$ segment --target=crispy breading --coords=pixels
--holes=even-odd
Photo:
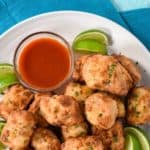
[[[129,124],[136,125],[145,124],[150,122],[150,89],[145,87],[137,87],[133,89],[130,94],[128,99],[127,112],[127,120]]]
[[[99,90],[109,92],[116,95],[123,96],[127,95],[128,92],[133,85],[133,81],[130,75],[126,69],[120,64],[118,60],[117,60],[112,56],[106,56],[98,54],[87,58],[82,68],[82,74],[83,78],[86,83],[88,87]]]
[[[13,111],[9,116],[7,122],[2,131],[0,140],[1,140],[2,143],[10,148],[19,150],[20,149],[26,149],[26,147],[28,147],[29,142],[35,127],[36,122],[35,121],[34,117],[32,113],[24,110],[20,111]]]
[[[72,138],[79,137],[87,135],[88,131],[88,127],[87,123],[83,122],[83,123],[76,124],[71,126],[62,126],[61,128],[63,137],[65,140],[69,138]]]
[[[14,85],[8,89],[8,90],[3,97],[1,102],[0,103],[0,116],[4,118],[5,119],[7,119],[11,112],[17,110],[22,110],[26,108],[31,101],[33,97],[33,93],[19,84],[15,84],[17,85]]]
[[[61,145],[59,140],[57,138],[55,134],[51,131],[47,129],[41,128],[37,128],[34,133],[32,137],[31,144],[34,149],[35,150],[59,150],[61,149]]]
[[[129,58],[123,55],[113,55],[113,57],[117,59],[129,73],[131,76],[134,82],[134,84],[138,83],[141,79],[142,78],[141,75],[140,71],[137,65]]]
[[[99,129],[94,126],[93,125],[92,130],[93,134],[99,136],[102,141],[105,150],[124,150],[125,146],[125,140],[124,136],[123,127],[122,123],[118,121],[116,121],[116,122],[111,128],[107,130],[101,129]]]
[[[79,81],[83,82],[84,81],[82,75],[82,69],[83,65],[88,57],[90,57],[90,55],[86,55],[79,57],[76,61],[75,63],[75,67],[72,75],[72,79],[75,81]]]
[[[85,102],[85,112],[87,120],[93,125],[97,126],[99,128],[108,129],[112,127],[115,122],[116,119],[118,114],[118,110],[117,103],[114,98],[105,93],[95,93],[88,97],[86,101]]]
[[[47,121],[43,118],[40,112],[40,101],[42,101],[43,99],[43,101],[50,98],[51,94],[47,94],[37,93],[34,95],[34,99],[28,110],[29,111],[33,113],[36,119],[37,123],[38,126],[41,127],[47,127],[49,125]]]
[[[52,125],[56,126],[67,125],[72,125],[83,122],[83,120],[84,120],[81,112],[80,107],[78,103],[73,97],[64,95],[55,95],[51,97],[50,98],[40,102],[40,110],[41,114],[47,121],[48,122]]]
[[[71,82],[66,86],[65,95],[68,95],[74,97],[77,101],[81,102],[87,100],[85,99],[93,93],[93,92],[94,91],[85,85],[82,85],[78,83],[74,82]]]
[[[103,144],[102,143],[99,137],[95,136],[85,136],[87,137],[72,138],[66,140],[62,145],[62,150],[104,150]]]

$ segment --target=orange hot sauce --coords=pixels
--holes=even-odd
[[[50,88],[55,86],[63,80],[65,79],[65,78],[68,74],[71,66],[70,65],[70,59],[68,49],[63,44],[58,41],[54,39],[48,38],[40,38],[32,41],[23,48],[21,55],[20,53],[19,61],[18,66],[19,64],[19,71],[24,81],[33,87],[38,88],[44,88],[42,89]]]

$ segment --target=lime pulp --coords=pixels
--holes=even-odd
[[[8,64],[0,64],[0,93],[1,93],[9,86],[18,82],[14,69],[12,65]]]
[[[141,150],[141,146],[137,138],[132,134],[128,133],[126,136],[125,141],[125,150]]]
[[[126,135],[131,134],[138,139],[139,142],[141,146],[141,150],[150,150],[150,144],[148,139],[146,135],[139,129],[135,127],[126,127],[125,130]]]
[[[93,29],[89,30],[82,32],[78,35],[76,37],[73,42],[73,45],[72,46],[75,51],[81,52],[98,53],[105,55],[107,54],[107,47],[109,44],[109,39],[107,35],[107,34],[102,31],[96,29]]]

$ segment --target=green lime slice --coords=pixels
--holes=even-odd
[[[82,40],[87,39],[94,39],[98,41],[103,44],[108,45],[109,44],[108,37],[104,34],[100,32],[85,32],[87,33],[83,33],[79,35],[75,38],[74,43],[75,43]]]
[[[107,45],[109,45],[109,43],[108,36],[100,31],[98,30],[92,29],[94,30],[89,30],[81,33],[74,39],[72,47],[75,51],[81,52],[85,52],[98,53],[105,55],[107,54]]]
[[[141,131],[142,130],[135,127],[126,127],[125,129],[125,133],[128,134],[129,133],[135,136],[138,140],[141,146],[141,150],[150,150],[150,145],[149,140],[145,134]]]
[[[125,150],[141,150],[141,146],[138,140],[133,134],[129,133],[127,133],[125,139]]]
[[[105,45],[103,44],[102,44],[96,40],[90,39],[84,39],[86,40],[82,40],[76,43],[74,47],[75,50],[81,52],[79,51],[83,52],[98,53],[102,53],[100,54],[106,55],[107,54],[107,50]]]
[[[17,80],[15,72],[13,66],[9,64],[0,64],[0,93],[1,93],[9,86],[18,82],[18,80]]]
[[[77,37],[86,33],[95,32],[103,34],[106,38],[107,36],[107,41],[108,41],[110,45],[112,42],[110,35],[103,31],[98,29],[90,29],[85,31],[84,31],[80,33]]]
[[[6,150],[6,148],[0,141],[0,150]]]
[[[1,132],[5,124],[5,122],[1,121],[0,124],[0,135],[1,133]]]
[[[5,122],[0,122],[0,135],[1,133],[1,132],[5,124]],[[0,141],[0,150],[4,150],[6,148]]]

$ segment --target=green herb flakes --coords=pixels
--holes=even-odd
[[[109,73],[109,78],[111,78],[115,69],[117,65],[116,64],[112,64],[109,66],[108,75]]]

